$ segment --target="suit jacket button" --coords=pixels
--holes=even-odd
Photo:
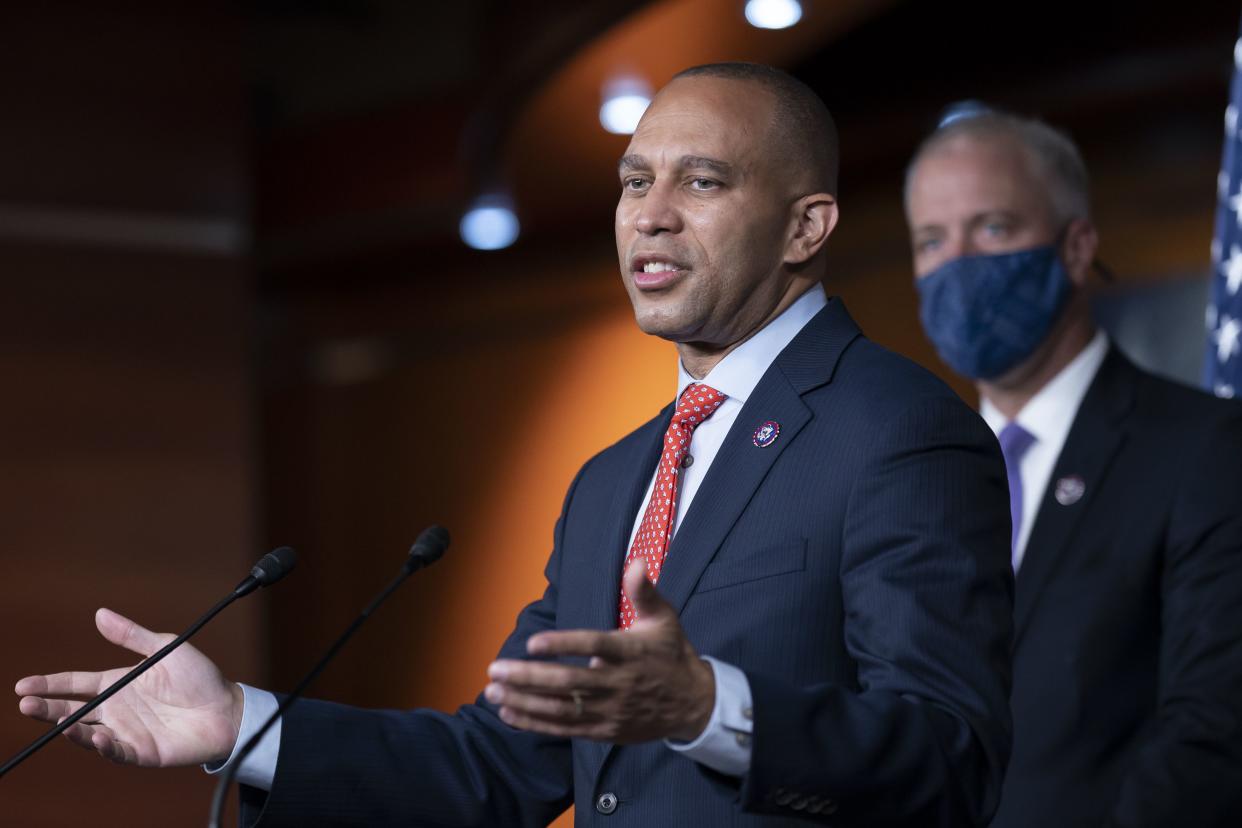
[[[616,809],[618,804],[618,800],[615,794],[611,792],[606,792],[599,796],[595,804],[596,810],[600,813],[606,815],[612,814]]]

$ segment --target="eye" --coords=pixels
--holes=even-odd
[[[935,251],[941,245],[941,239],[932,237],[917,239],[914,243],[914,247],[916,254],[925,254]]]
[[[650,182],[646,179],[640,176],[630,176],[622,179],[622,190],[629,192],[644,192],[649,186]]]
[[[987,222],[983,226],[984,234],[992,238],[1002,238],[1007,237],[1010,233],[1012,228],[1010,223],[1006,221],[996,220]]]
[[[713,179],[702,177],[697,177],[690,180],[690,187],[696,191],[705,192],[721,188],[721,183]]]

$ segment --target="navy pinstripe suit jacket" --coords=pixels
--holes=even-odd
[[[270,825],[543,826],[574,802],[578,826],[729,826],[821,823],[844,826],[983,826],[995,808],[1010,746],[1009,692],[1012,597],[1007,493],[1003,465],[994,437],[975,413],[929,373],[864,339],[839,300],[833,300],[803,329],[768,370],[738,416],[670,547],[658,589],[676,607],[693,646],[745,670],[755,699],[752,767],[742,780],[720,775],[656,743],[622,746],[542,737],[509,729],[482,698],[451,716],[431,711],[364,711],[323,702],[300,703],[285,718],[277,770],[271,794],[245,788],[243,822]],[[630,529],[660,451],[671,407],[586,463],[568,491],[547,569],[547,592],[524,610],[500,654],[521,659],[529,634],[551,628],[615,628],[619,579]],[[766,419],[780,423],[780,438],[766,449],[754,446],[750,432]],[[617,807],[606,815],[595,806],[602,793],[614,793]]]

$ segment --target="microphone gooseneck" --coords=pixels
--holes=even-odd
[[[433,525],[422,532],[411,548],[398,574],[368,605],[335,641],[324,655],[285,698],[263,724],[241,747],[218,782],[213,793],[208,828],[219,828],[227,792],[245,758],[253,751],[267,732],[301,696],[372,613],[414,572],[437,561],[444,553],[450,542],[449,532],[441,526]]]
[[[148,670],[187,640],[232,602],[252,592],[259,587],[272,585],[293,569],[296,562],[296,553],[291,547],[283,546],[265,555],[251,570],[251,575],[241,581],[233,591],[218,602],[178,637],[145,659],[126,674],[96,696],[76,712],[59,723],[20,752],[0,766],[0,777],[7,773]]]

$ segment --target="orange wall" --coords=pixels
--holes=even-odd
[[[273,595],[274,660],[278,687],[288,687],[396,569],[414,536],[427,523],[441,522],[452,530],[453,545],[441,564],[418,575],[373,621],[320,681],[313,695],[373,706],[429,706],[449,710],[475,697],[485,683],[484,672],[524,604],[540,596],[555,521],[569,480],[588,457],[652,416],[674,393],[676,362],[672,346],[637,332],[623,292],[606,265],[595,265],[575,289],[515,278],[429,299],[414,289],[376,299],[392,333],[389,368],[368,381],[346,386],[290,386],[270,397],[268,434],[274,436],[267,464],[274,519],[269,528],[272,542],[295,542],[304,553],[304,566]],[[545,306],[541,320],[529,324],[508,314],[529,303]],[[418,330],[438,318],[426,338],[396,346],[402,331]],[[297,416],[311,422],[294,436],[279,436]],[[306,307],[301,318],[307,325],[323,308]],[[350,307],[340,315],[367,318],[366,312]]]

